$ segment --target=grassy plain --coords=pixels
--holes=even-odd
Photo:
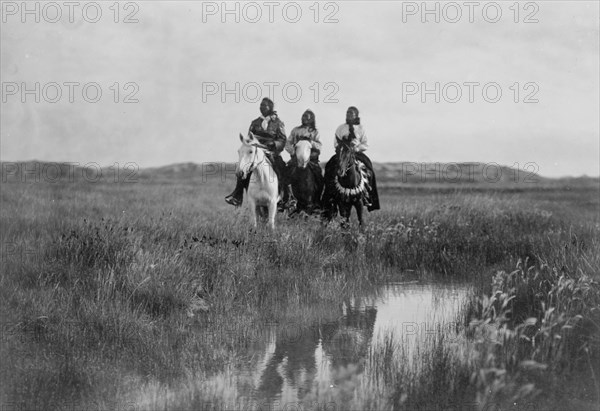
[[[300,327],[349,296],[368,293],[387,281],[403,279],[466,280],[476,285],[477,292],[464,306],[464,344],[448,344],[441,335],[424,348],[418,370],[406,366],[400,344],[391,334],[386,344],[369,352],[369,370],[380,397],[365,393],[348,403],[356,408],[439,409],[472,402],[482,409],[493,403],[506,407],[515,403],[585,408],[597,408],[600,373],[600,204],[598,179],[545,181],[541,184],[519,182],[420,184],[381,179],[382,210],[367,215],[364,229],[343,230],[336,224],[325,226],[313,218],[288,220],[279,214],[276,232],[249,230],[247,211],[233,209],[221,200],[234,185],[230,174],[224,182],[219,175],[204,180],[195,173],[152,171],[141,173],[128,183],[110,176],[95,182],[70,177],[57,181],[24,181],[4,174],[0,200],[2,267],[0,282],[2,325],[1,409],[122,408],[196,408],[218,394],[190,390],[169,400],[158,391],[176,392],[234,365],[262,328],[247,325],[294,321]]]

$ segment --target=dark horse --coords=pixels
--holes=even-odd
[[[363,202],[368,202],[369,194],[371,187],[372,177],[364,162],[357,160],[355,151],[347,141],[338,139],[338,146],[336,152],[336,160],[328,167],[335,166],[335,174],[326,179],[325,186],[326,184],[324,197],[327,196],[329,209],[327,217],[330,219],[336,214],[336,207],[339,211],[340,215],[346,219],[346,225],[349,221],[352,207],[356,210],[359,225],[362,225],[363,206]]]
[[[310,141],[300,140],[295,147],[295,154],[296,164],[292,164],[289,173],[289,181],[292,187],[292,193],[297,202],[295,210],[290,214],[294,214],[303,211],[311,214],[315,209],[320,208],[320,199],[323,186],[323,180],[320,166],[310,161],[311,148],[312,144]]]

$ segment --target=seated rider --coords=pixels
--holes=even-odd
[[[267,157],[271,163],[278,178],[280,193],[286,186],[284,182],[286,168],[286,164],[281,157],[281,153],[285,146],[287,138],[285,132],[284,124],[278,117],[274,107],[273,101],[268,98],[263,98],[260,105],[261,116],[254,120],[250,126],[249,131],[256,135],[259,142],[268,148]],[[248,184],[250,179],[250,174],[244,179],[238,176],[235,189],[231,194],[225,197],[226,202],[235,206],[241,206],[243,201],[243,190],[248,188]]]
[[[297,160],[295,154],[295,145],[301,140],[306,140],[312,143],[310,159],[308,166],[313,173],[320,194],[323,186],[323,178],[321,168],[319,164],[319,156],[322,145],[320,139],[319,133],[316,127],[315,113],[308,109],[303,114],[301,120],[301,126],[295,127],[291,132],[287,140],[286,151],[290,154],[291,158],[287,165],[287,170],[288,182],[293,170],[297,165]]]
[[[352,106],[348,108],[346,115],[346,123],[339,126],[335,132],[334,146],[336,150],[336,154],[329,160],[325,168],[325,180],[328,181],[335,179],[338,155],[338,141],[348,141],[355,151],[355,158],[364,164],[371,178],[369,182],[370,187],[369,191],[365,197],[363,197],[363,201],[369,211],[378,210],[380,207],[376,184],[375,176],[372,164],[370,160],[364,153],[368,147],[368,142],[364,127],[360,123],[359,112],[356,107]],[[334,194],[326,189],[323,195],[323,203],[327,204],[331,202]]]

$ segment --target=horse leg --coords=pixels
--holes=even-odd
[[[250,221],[253,227],[256,229],[257,225],[257,212],[258,212],[254,198],[252,196],[248,196],[248,206],[250,210]]]
[[[344,229],[348,229],[350,226],[350,222],[349,217],[342,220],[341,225],[342,228]]]
[[[359,201],[354,204],[356,211],[359,224],[359,226],[362,226],[363,220],[363,207],[361,202]]]
[[[314,206],[312,195],[313,194],[309,194],[306,200],[305,210],[307,214],[312,214]]]
[[[275,229],[275,218],[277,211],[277,198],[276,198],[270,202],[268,208],[268,223],[269,227],[273,232]]]
[[[342,224],[341,224],[343,228],[346,228],[350,226],[351,205],[345,204],[339,204],[338,207],[340,216],[343,218]]]
[[[268,206],[264,206],[260,205],[262,206],[257,206],[257,214],[260,219],[261,224],[262,223],[268,220]]]
[[[338,213],[340,208],[336,203],[335,205],[334,199],[332,194],[333,188],[328,185],[325,185],[323,193],[320,203],[322,208],[322,216],[327,222],[331,222]]]

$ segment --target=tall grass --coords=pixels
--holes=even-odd
[[[570,406],[566,398],[577,398],[579,408],[594,408],[600,401],[600,295],[598,242],[597,238],[586,244],[572,237],[572,241],[556,249],[540,250],[539,265],[528,266],[526,261],[519,261],[517,269],[511,272],[499,271],[493,278],[491,296],[473,302],[471,329],[474,334],[481,360],[475,366],[481,370],[475,379],[479,389],[477,397],[481,402],[493,400],[507,403],[541,397],[545,404]],[[576,394],[573,389],[582,390]]]
[[[529,260],[519,260],[516,269],[510,272],[498,271],[491,280],[491,292],[472,296],[464,308],[465,321],[460,338],[448,338],[448,334],[438,334],[428,340],[416,365],[412,364],[403,351],[403,342],[391,334],[371,352],[373,379],[388,389],[393,409],[460,409],[470,405],[482,410],[515,408],[522,409],[596,409],[600,401],[600,298],[598,239],[593,237],[590,243],[579,241],[571,231],[572,240],[558,248],[550,241],[543,247],[534,247],[537,264],[529,264]]]
[[[535,199],[489,194],[382,195],[384,210],[368,215],[365,230],[344,230],[335,223],[325,227],[316,221],[278,219],[276,233],[249,230],[246,212],[225,206],[221,198],[228,187],[172,179],[157,185],[151,180],[132,185],[103,183],[9,184],[2,185],[0,219],[2,223],[3,267],[0,279],[0,306],[4,317],[2,357],[12,359],[1,369],[2,398],[26,408],[58,408],[67,401],[104,406],[131,398],[141,383],[174,386],[220,372],[244,350],[246,342],[226,331],[251,322],[287,321],[281,306],[300,307],[309,304],[337,304],[343,298],[370,290],[377,284],[405,275],[463,277],[477,283],[493,297],[472,304],[471,319],[492,324],[519,343],[507,342],[519,360],[524,358],[559,369],[573,359],[591,361],[597,334],[597,319],[598,241],[600,229],[597,220],[584,225],[576,211],[539,206]],[[429,367],[422,375],[432,375],[448,367],[454,371],[439,380],[397,381],[404,388],[389,397],[390,405],[416,404],[428,389],[452,389],[459,398],[465,374],[440,340],[423,354]],[[542,331],[528,336],[536,348],[522,348],[520,324],[526,319],[535,318]],[[514,371],[515,367],[508,353],[501,355],[490,348],[494,361],[475,365]],[[515,265],[520,258],[542,268],[501,275],[491,284],[492,273]],[[558,328],[563,341],[555,343]],[[587,347],[590,360],[581,354]],[[583,337],[580,328],[591,334]]]

